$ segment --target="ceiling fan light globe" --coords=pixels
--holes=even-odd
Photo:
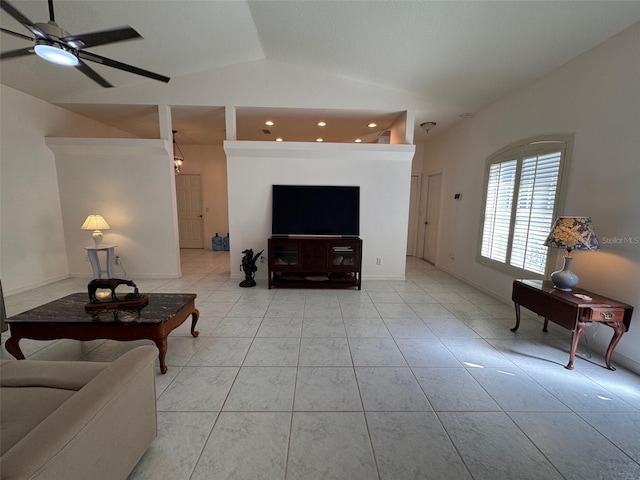
[[[39,57],[53,63],[65,66],[75,66],[79,64],[78,58],[72,53],[56,46],[39,44],[35,46],[34,51]]]

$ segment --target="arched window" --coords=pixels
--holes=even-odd
[[[545,278],[548,268],[548,247],[543,245],[558,214],[562,181],[573,142],[573,135],[540,137],[521,141],[497,152],[487,159],[480,242],[478,250],[478,261],[492,267],[519,277],[534,278]]]

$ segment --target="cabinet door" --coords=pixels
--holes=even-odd
[[[270,256],[271,255],[270,263],[273,269],[281,271],[294,270],[298,270],[301,263],[300,246],[297,242],[288,241],[286,240],[272,240]]]
[[[358,269],[358,249],[357,245],[351,244],[348,245],[345,244],[341,245],[331,245],[329,250],[330,256],[330,268],[335,271],[352,271]]]
[[[328,262],[327,241],[317,241],[313,240],[311,241],[305,241],[302,247],[303,263],[303,267],[306,271],[310,269],[317,270],[326,271]]]

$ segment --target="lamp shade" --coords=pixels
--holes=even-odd
[[[600,245],[594,230],[592,222],[590,217],[571,217],[567,216],[557,218],[549,235],[544,243],[545,246],[567,249],[568,253],[574,250],[599,250]]]
[[[110,229],[109,225],[101,215],[89,215],[84,222],[81,228],[83,230],[101,230]]]

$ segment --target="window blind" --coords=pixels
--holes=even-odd
[[[530,157],[524,159],[520,176],[520,184],[516,207],[510,265],[540,274],[545,274],[548,248],[543,244],[551,228],[554,218],[555,201],[557,190],[561,156],[561,152],[554,152],[549,154]]]
[[[482,247],[482,255],[493,260],[505,262],[507,255],[510,222],[517,167],[517,159],[493,164],[489,168]]]
[[[545,140],[540,139],[515,145],[489,158],[487,164],[482,233],[479,248],[479,260],[501,270],[509,270],[516,274],[523,274],[531,273],[541,277],[545,275],[548,262],[548,247],[544,247],[544,242],[551,228],[556,215],[562,167],[568,144],[572,138],[564,136],[562,140],[556,138]]]

